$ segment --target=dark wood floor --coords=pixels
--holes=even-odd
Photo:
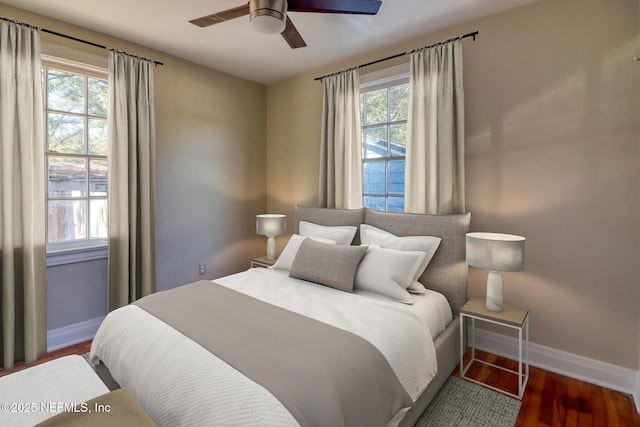
[[[601,427],[640,427],[640,415],[636,410],[632,397],[628,395],[531,366],[529,380],[524,394],[516,426]],[[517,394],[517,376],[479,363],[474,363],[467,372],[466,376]],[[509,369],[518,371],[517,362],[503,358],[484,352],[476,351],[476,358]],[[459,366],[453,374],[459,378]],[[467,351],[465,364],[469,356]]]
[[[640,427],[640,415],[636,410],[631,396],[533,367],[531,367],[529,380],[524,395],[516,426],[563,427]],[[517,392],[517,376],[480,364],[474,363],[467,373],[469,377],[507,390],[513,393]],[[40,358],[38,364],[71,354],[83,354],[90,351],[91,341],[50,353]],[[517,362],[480,351],[476,351],[476,358],[510,369],[517,370]],[[18,364],[13,372],[24,369],[24,364]],[[459,369],[455,368],[454,376],[459,376]],[[7,375],[8,372],[0,370],[0,376]]]

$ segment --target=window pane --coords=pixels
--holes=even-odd
[[[388,187],[387,192],[389,193],[404,194],[405,168],[405,160],[400,160],[396,161],[388,161]]]
[[[82,154],[85,152],[84,147],[84,118],[76,116],[64,114],[48,113],[48,137],[49,151],[68,154]]]
[[[386,89],[365,93],[365,120],[363,124],[368,125],[388,122],[387,121],[387,93]]]
[[[385,194],[385,166],[384,161],[379,161],[377,162],[365,162],[363,165],[363,193],[372,193]]]
[[[407,126],[405,122],[401,124],[391,125],[390,128],[390,133],[391,139],[389,148],[391,157],[404,157],[406,154],[406,142]]]
[[[363,183],[363,206],[376,210],[394,212],[404,212],[405,170],[405,163],[407,136],[407,127],[409,92],[409,84],[403,84],[361,94],[362,131]]]
[[[404,198],[398,197],[389,197],[387,200],[387,211],[390,212],[404,212]]]
[[[85,113],[84,101],[85,93],[85,80],[84,76],[58,70],[48,69],[48,108],[50,109],[68,112]]]
[[[108,81],[92,78],[88,78],[88,114],[90,115],[102,117],[107,117],[108,107]]]
[[[105,73],[95,77],[89,76],[80,69],[72,71],[51,69],[45,63],[42,69],[43,90],[46,97],[45,102],[47,181],[47,243],[60,243],[69,242],[74,248],[93,243],[88,239],[102,239],[107,237],[108,175],[107,155],[108,141],[107,135],[108,129],[107,119],[109,103],[108,80]]]
[[[74,201],[66,200],[59,200],[57,201],[49,201],[48,219],[48,230],[49,242],[58,242],[71,240],[86,239],[87,200],[81,200]]]
[[[107,181],[108,177],[107,160],[97,159],[90,160],[89,175],[89,190],[90,196],[107,196]]]
[[[391,122],[403,120],[407,120],[408,114],[409,84],[398,86],[389,89],[390,105],[391,110],[390,113],[390,120]]]
[[[87,197],[86,169],[86,160],[82,159],[65,157],[49,157],[48,162],[48,195],[50,198],[69,197]]]
[[[363,145],[364,154],[367,159],[383,157],[387,156],[387,126],[379,126],[377,127],[366,128],[364,132]]]
[[[90,201],[90,238],[107,238],[108,222],[107,199],[94,199]]]
[[[88,121],[88,142],[89,154],[96,155],[107,155],[107,119],[98,119],[90,118]]]
[[[364,199],[364,207],[374,210],[381,211],[385,211],[385,197],[365,196]]]

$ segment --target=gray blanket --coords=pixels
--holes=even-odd
[[[385,358],[372,344],[357,335],[267,303],[208,281],[202,281],[148,296],[134,303],[187,336],[272,393],[289,411],[301,426],[368,426],[384,426],[401,409],[413,404]]]

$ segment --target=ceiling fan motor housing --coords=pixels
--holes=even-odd
[[[285,30],[286,20],[286,14],[287,4],[286,0],[250,0],[250,20],[253,27],[258,31],[263,33],[276,34],[280,33]]]

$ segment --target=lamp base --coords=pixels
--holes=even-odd
[[[274,260],[275,258],[275,238],[272,236],[268,236],[267,247],[267,259],[270,260]]]
[[[486,300],[486,309],[490,311],[497,312],[503,312],[502,299],[502,285],[500,272],[494,271],[490,271],[488,275],[487,281]]]

